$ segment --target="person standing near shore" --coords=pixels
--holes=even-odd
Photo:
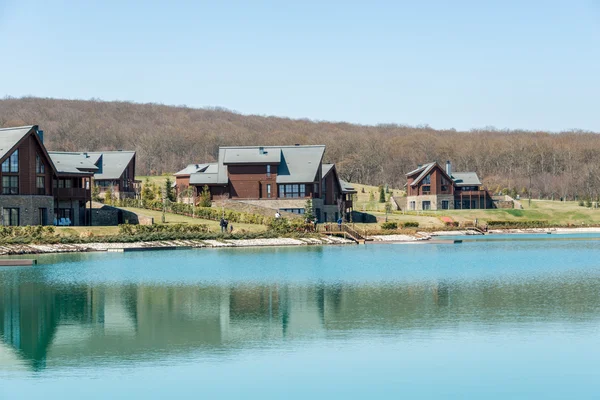
[[[221,232],[222,234],[225,230],[226,225],[225,224],[225,219],[223,218],[221,218],[220,223]]]

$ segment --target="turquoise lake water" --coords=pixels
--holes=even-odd
[[[365,246],[189,250],[134,253],[101,253],[40,256],[38,266],[0,269],[0,399],[210,398],[283,399],[391,398],[480,399],[596,399],[600,397],[600,235],[529,235],[470,237],[460,244],[369,244]]]

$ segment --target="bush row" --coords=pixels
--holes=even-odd
[[[491,221],[487,221],[488,227],[503,227],[526,228],[531,228],[548,227],[549,225],[548,221],[544,220],[529,220],[521,221],[499,220]]]
[[[200,233],[206,233],[210,231],[207,225],[199,224],[193,224],[189,225],[185,224],[163,225],[137,225],[123,224],[119,226],[119,234],[126,235],[153,234],[151,233],[187,233],[191,234]]]
[[[381,224],[381,228],[385,230],[393,230],[398,229],[398,223],[389,221],[390,222],[385,222]],[[409,221],[401,224],[402,228],[414,228],[419,227],[419,222]]]
[[[196,207],[190,204],[178,203],[169,203],[167,208],[169,212],[181,215],[189,216],[193,216],[204,219],[213,220],[219,220],[223,217],[233,223],[241,223],[269,225],[275,217],[269,217],[257,214],[246,213],[230,210],[224,210],[224,214],[222,209],[207,207]],[[132,199],[125,199],[116,201],[111,204],[118,207],[124,207],[143,208],[158,211],[162,211],[163,207],[163,203],[159,200],[147,201],[143,201]]]

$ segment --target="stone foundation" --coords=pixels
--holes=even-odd
[[[0,195],[0,210],[1,208],[0,217],[3,223],[3,208],[15,208],[19,209],[19,225],[23,226],[28,225],[42,225],[42,221],[40,219],[40,209],[46,209],[46,225],[50,225],[53,223],[54,215],[54,199],[50,196],[18,195]]]

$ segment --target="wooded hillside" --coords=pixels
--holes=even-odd
[[[8,99],[0,100],[0,127],[37,124],[44,130],[47,147],[52,150],[69,151],[131,149],[138,152],[138,175],[173,173],[189,163],[214,161],[219,146],[234,145],[326,144],[326,161],[336,163],[343,178],[352,182],[376,185],[383,184],[401,188],[405,182],[405,173],[426,162],[452,160],[454,171],[476,171],[490,190],[509,188],[521,193],[528,187],[531,178],[533,196],[538,197],[584,197],[597,198],[600,194],[600,135],[590,132],[569,132],[555,133],[480,129],[467,132],[395,125],[366,126],[344,123],[321,122],[241,114],[222,109],[197,109],[150,104],[138,104],[123,102],[80,101],[32,98]]]

